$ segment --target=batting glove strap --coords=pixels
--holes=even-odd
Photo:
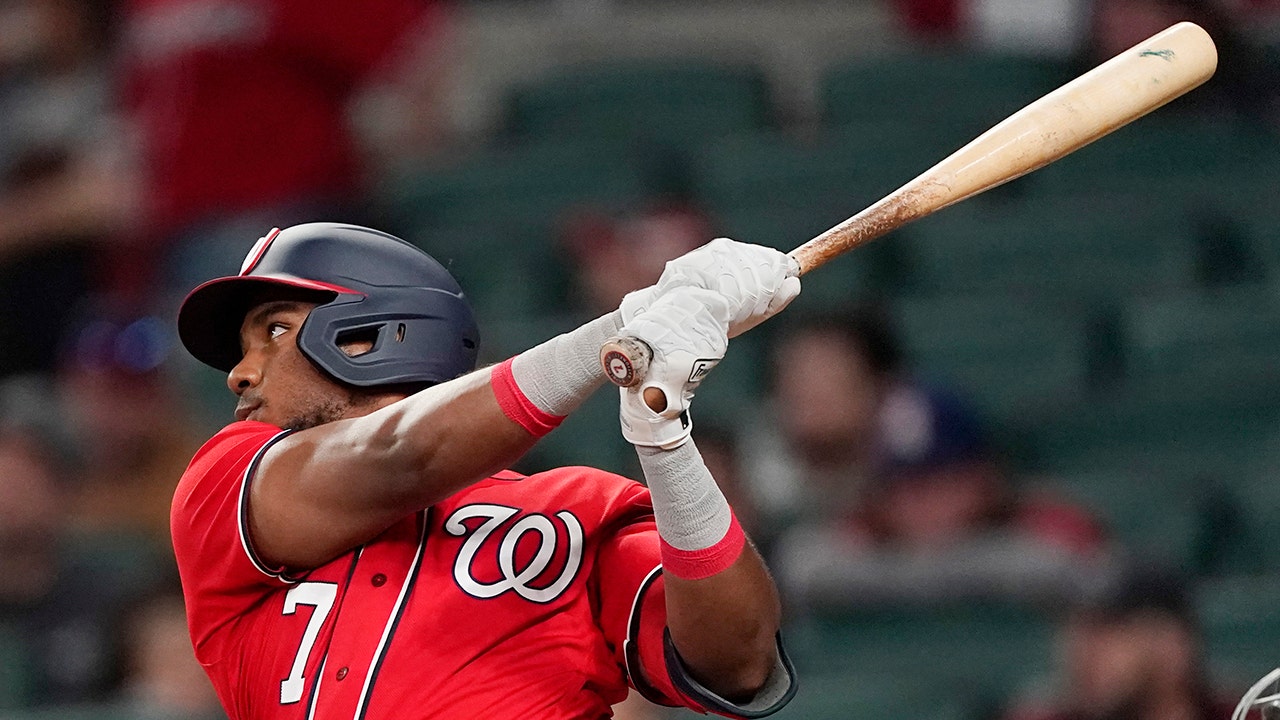
[[[703,246],[669,262],[655,287],[657,296],[662,297],[677,287],[698,287],[713,291],[724,297],[726,306],[722,319],[728,326],[728,337],[734,337],[757,325],[786,307],[800,293],[799,266],[795,259],[775,249],[718,238]],[[637,297],[633,304],[642,305],[645,298]]]
[[[651,411],[643,400],[642,395],[635,389],[620,388],[620,409],[619,418],[622,435],[632,446],[664,449],[668,450],[676,448],[687,442],[691,436],[692,420],[687,410],[672,418]]]

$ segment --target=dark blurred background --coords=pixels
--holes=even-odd
[[[0,0],[0,718],[220,718],[215,698],[191,654],[168,541],[168,497],[194,449],[233,416],[223,378],[185,357],[173,333],[177,302],[201,280],[235,272],[249,246],[272,227],[319,219],[368,223],[417,243],[454,271],[480,314],[483,361],[495,362],[614,307],[623,294],[655,280],[664,262],[721,234],[788,250],[899,186],[1025,103],[1180,19],[1200,22],[1219,43],[1219,72],[1205,87],[1054,165],[898,231],[805,277],[805,291],[784,316],[742,337],[698,396],[695,437],[787,595],[787,632],[802,688],[784,718],[1087,720],[1224,720],[1242,690],[1280,661],[1280,82],[1280,3],[1273,0],[523,0]],[[519,464],[522,470],[586,463],[638,477],[633,454],[615,430],[616,396],[604,390]],[[619,718],[683,717],[628,701]]]

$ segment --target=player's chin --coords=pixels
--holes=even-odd
[[[336,421],[345,417],[350,405],[337,402],[320,405],[290,416],[281,423],[272,423],[283,429],[294,431],[299,431]],[[272,421],[264,419],[265,423]]]

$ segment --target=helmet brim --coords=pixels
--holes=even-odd
[[[302,278],[275,276],[232,276],[210,280],[195,288],[182,302],[178,315],[178,334],[183,345],[197,360],[223,372],[230,372],[242,358],[240,332],[244,319],[251,308],[265,301],[292,299],[320,303],[330,302],[339,294],[362,294],[357,291],[327,283]]]

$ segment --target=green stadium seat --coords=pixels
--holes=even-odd
[[[1069,78],[1069,69],[1054,62],[1023,57],[975,52],[970,49],[918,49],[913,52],[851,60],[828,71],[821,83],[821,97],[827,123],[840,124],[869,120],[888,120],[898,122],[926,122],[935,129],[957,127],[971,137],[995,124],[1019,108],[1052,90]]]
[[[1177,294],[1165,297],[1133,299],[1123,309],[1123,328],[1130,372],[1135,375],[1190,375],[1210,381],[1214,378],[1231,377],[1230,387],[1240,387],[1246,380],[1254,381],[1252,387],[1241,387],[1241,392],[1250,393],[1266,388],[1280,405],[1280,307],[1280,292],[1266,286],[1225,288],[1210,292]]]
[[[508,100],[508,127],[515,135],[532,138],[563,137],[594,137],[650,144],[685,146],[690,141],[764,126],[771,118],[768,89],[761,71],[754,67],[729,65],[690,58],[619,60],[604,64],[556,69],[547,75],[513,89]]]
[[[1218,578],[1201,581],[1197,593],[1197,603],[1207,646],[1209,664],[1216,674],[1230,681],[1232,685],[1243,688],[1280,664],[1276,649],[1280,639],[1280,574],[1261,574]]]
[[[1071,472],[1116,469],[1159,479],[1173,474],[1225,481],[1236,475],[1250,456],[1250,451],[1280,426],[1280,411],[1273,399],[1231,386],[1228,377],[1224,388],[1193,380],[1175,385],[1151,380],[1144,383],[1126,383],[1079,403],[1051,408],[1049,413],[1024,418],[1024,428],[1034,449],[1037,466],[1048,472]]]
[[[1280,546],[1280,515],[1275,511],[1280,505],[1280,422],[1270,436],[1261,439],[1252,445],[1242,469],[1225,483],[1229,491],[1231,504],[1225,509],[1228,514],[1224,520],[1233,531],[1220,546],[1216,569],[1220,572],[1280,574],[1280,560],[1275,555],[1275,549]]]
[[[139,707],[127,702],[58,706],[45,709],[29,710],[1,715],[2,720],[225,720],[225,714],[217,710],[198,713],[176,710],[165,712],[143,707]]]
[[[1274,179],[1280,170],[1280,142],[1260,131],[1215,119],[1195,119],[1175,115],[1143,118],[1049,166],[1038,172],[1038,186],[1048,193],[1067,194],[1083,192],[1143,192],[1161,203],[1177,203],[1193,198],[1210,198],[1230,203],[1232,193],[1241,192],[1248,196],[1268,192],[1274,197]]]
[[[771,717],[781,720],[897,720],[926,717],[941,720],[977,720],[981,701],[969,695],[966,688],[938,682],[930,677],[932,666],[908,675],[886,675],[837,667],[805,672],[798,677],[797,695],[784,709]]]
[[[566,307],[571,268],[565,262],[551,227],[529,223],[476,221],[448,226],[420,226],[401,232],[401,236],[430,253],[455,276],[475,308],[480,324],[482,347],[489,327],[508,320],[521,324],[542,315],[563,311]]]
[[[969,698],[984,700],[1000,698],[1034,678],[1045,674],[1052,663],[1053,623],[1046,614],[1022,607],[990,605],[959,605],[952,607],[866,610],[841,618],[819,618],[791,627],[787,632],[788,644],[802,681],[810,673],[821,674],[835,668],[847,673],[869,673],[904,678],[925,677],[937,687],[965,687]]]
[[[389,178],[379,192],[390,224],[411,228],[514,224],[547,228],[578,208],[610,210],[629,207],[648,196],[649,187],[634,155],[598,141],[565,138],[479,150],[448,166],[427,168]]]
[[[1280,217],[1268,203],[1259,203],[1248,208],[1240,213],[1245,218],[1244,222],[1250,237],[1251,245],[1257,252],[1265,266],[1265,270],[1272,280],[1280,279]]]
[[[1019,302],[1005,295],[904,298],[893,304],[892,313],[905,351],[918,375],[953,385],[995,420],[1017,419],[1032,410],[1074,401],[1086,393],[1089,383],[1088,313],[1067,303],[1044,300]]]
[[[773,130],[729,135],[707,142],[693,160],[693,191],[715,212],[750,207],[813,212],[811,229],[817,232],[845,219],[921,173],[957,147],[950,140],[938,140],[935,133],[921,136],[899,123],[872,123],[828,129],[803,138]]]
[[[989,293],[1010,292],[1051,301],[1102,300],[1193,286],[1196,281],[1194,246],[1177,206],[1110,204],[1092,198],[1086,201],[1031,200],[995,206],[968,205],[947,209],[904,230],[909,242],[908,260],[916,271],[912,290],[922,293]]]
[[[1204,535],[1206,488],[1192,476],[1170,472],[1149,472],[1126,468],[1065,473],[1038,480],[1027,489],[1071,502],[1085,509],[1098,518],[1119,546],[1148,558],[1158,558],[1184,569],[1197,569]]]
[[[0,711],[22,708],[28,703],[30,693],[28,673],[29,660],[26,649],[22,641],[8,626],[0,624]]]

